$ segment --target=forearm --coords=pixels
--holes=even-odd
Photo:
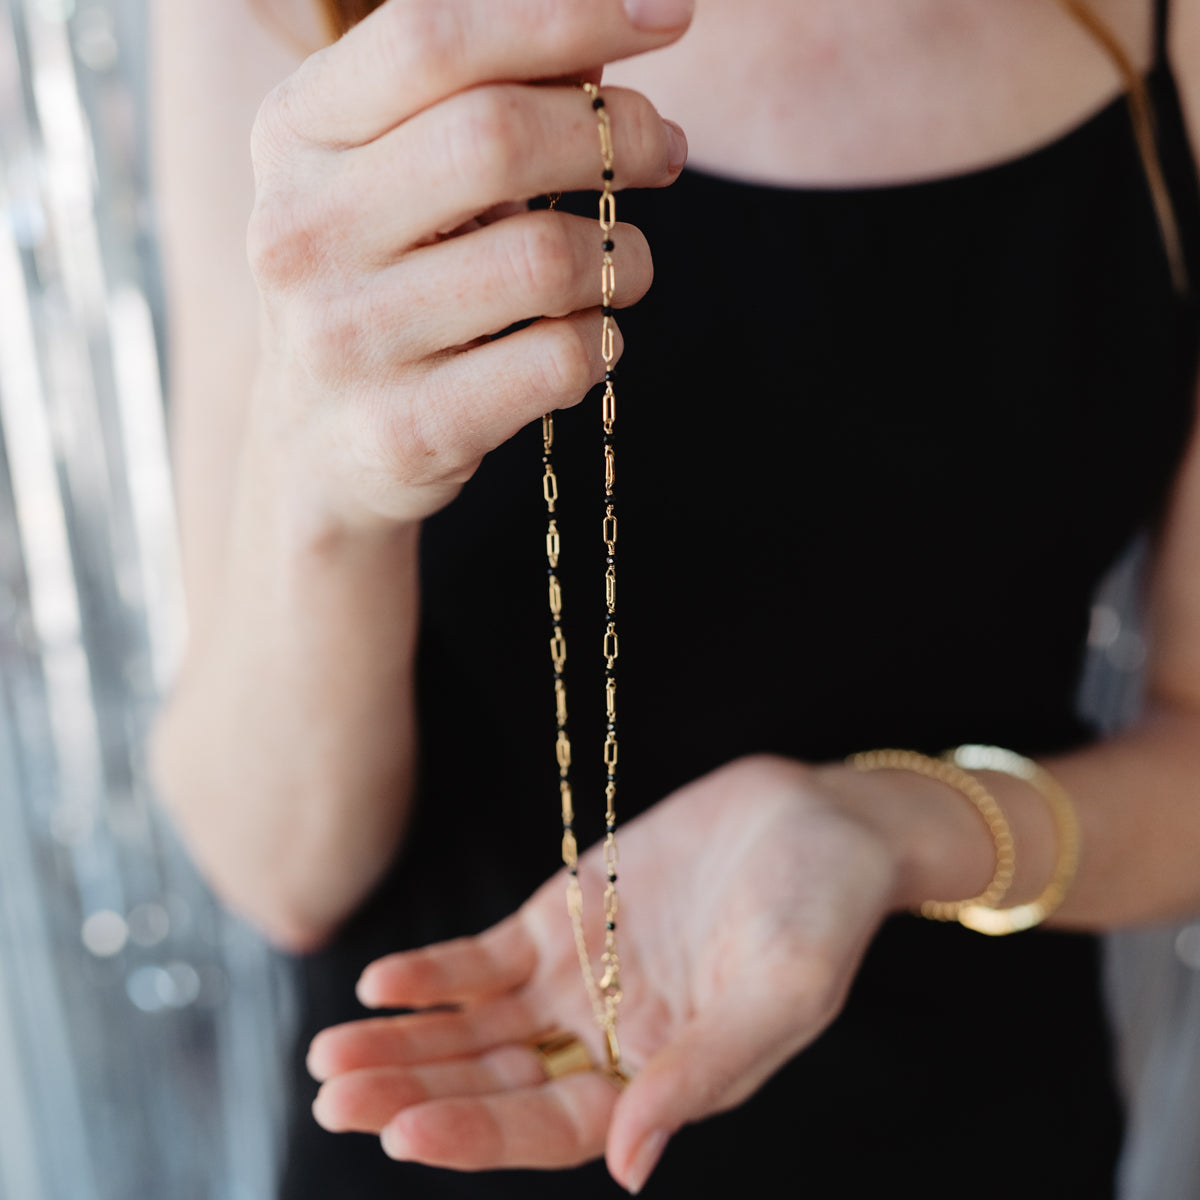
[[[1078,872],[1063,904],[1047,924],[1095,930],[1170,920],[1200,909],[1200,715],[1179,707],[1153,706],[1138,724],[1118,737],[1041,762],[1070,793],[1079,821],[1081,850]],[[880,833],[892,848],[899,866],[894,908],[914,909],[926,899],[958,900],[984,891],[995,865],[995,851],[988,830],[965,798],[949,786],[912,773],[891,771],[865,776],[839,764],[820,768],[827,782],[855,817]],[[999,802],[1012,829],[1016,848],[1016,875],[1004,905],[1025,903],[1040,894],[1053,873],[1057,851],[1056,830],[1046,802],[1028,783],[993,771],[976,773]]]
[[[195,581],[195,591],[207,590],[206,603],[194,607],[192,639],[177,688],[160,722],[155,744],[156,769],[164,796],[200,865],[221,897],[288,949],[305,950],[317,944],[360,902],[385,869],[400,841],[410,805],[414,754],[413,658],[418,610],[417,552],[419,525],[401,525],[371,533],[348,530],[317,518],[303,494],[303,481],[279,478],[285,468],[250,431],[236,491],[225,558],[197,563],[220,578]]]
[[[1116,738],[1045,763],[1075,799],[1080,822],[1082,853],[1078,875],[1053,923],[1081,928],[1100,929],[1170,920],[1200,911],[1200,712],[1154,704],[1134,727]]]

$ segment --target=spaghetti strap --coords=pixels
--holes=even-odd
[[[1169,16],[1169,0],[1154,0],[1154,61],[1155,65],[1167,62],[1167,47]]]

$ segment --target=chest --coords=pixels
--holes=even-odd
[[[739,177],[785,184],[875,184],[954,174],[1013,157],[1064,133],[1104,105],[1122,88],[1119,73],[1096,39],[1055,0],[912,0],[882,6],[875,0],[766,0],[748,6],[741,0],[697,0],[696,19],[686,38],[666,50],[608,68],[606,81],[640,89],[688,132],[692,164]],[[1118,38],[1137,69],[1146,70],[1153,55],[1152,0],[1093,0],[1091,7]]]

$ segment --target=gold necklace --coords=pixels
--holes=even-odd
[[[618,756],[615,666],[619,650],[616,626],[616,563],[617,519],[615,511],[615,395],[614,391],[615,329],[612,306],[615,290],[612,234],[616,223],[616,198],[613,190],[614,160],[610,118],[597,85],[582,83],[597,116],[602,168],[602,186],[599,202],[599,224],[602,237],[601,294],[601,348],[605,369],[605,388],[602,399],[604,509],[602,536],[606,550],[605,592],[606,626],[603,641],[607,727],[602,756],[606,772],[606,831],[603,846],[606,883],[603,897],[605,932],[599,981],[593,971],[583,923],[583,895],[578,876],[578,850],[574,827],[574,808],[570,781],[571,745],[567,730],[567,699],[564,675],[566,644],[562,628],[563,592],[556,572],[562,547],[555,513],[559,492],[553,465],[554,421],[551,412],[543,416],[543,494],[548,510],[546,549],[548,565],[548,595],[552,626],[550,646],[554,675],[557,726],[556,755],[559,769],[562,824],[562,858],[568,872],[567,903],[582,975],[597,1025],[604,1034],[608,1077],[619,1083],[626,1081],[617,1034],[617,1015],[622,996],[616,934],[618,909],[616,819],[616,769]]]

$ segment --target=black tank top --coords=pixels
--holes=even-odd
[[[621,319],[629,347],[622,363],[622,816],[626,818],[725,761],[762,750],[817,762],[885,744],[934,751],[965,741],[990,741],[1036,755],[1080,745],[1093,736],[1075,710],[1093,589],[1134,533],[1157,520],[1191,428],[1200,307],[1174,289],[1124,100],[1118,98],[1064,138],[1015,160],[961,176],[891,188],[808,190],[754,186],[689,171],[668,191],[622,196],[622,217],[642,226],[655,253],[656,281],[647,299]],[[733,1194],[875,1197],[903,1182],[929,1200],[1004,1197],[1102,1200],[1111,1194],[1121,1127],[1093,938],[1044,931],[1000,940],[899,916],[880,931],[841,1017],[744,1107],[678,1134],[645,1194],[675,1199]],[[425,526],[419,680],[422,765],[416,823],[392,874],[331,949],[304,962],[306,1023],[298,1055],[287,1198],[498,1197],[587,1200],[623,1195],[598,1163],[567,1175],[524,1172],[467,1176],[388,1162],[374,1139],[323,1134],[307,1115],[314,1088],[299,1068],[305,1039],[324,1025],[361,1016],[352,987],[363,965],[384,952],[479,930],[515,909],[559,864],[552,697],[546,651],[540,430],[530,428],[490,456],[456,502]],[[580,629],[600,623],[594,529],[599,449],[595,398],[557,421],[564,585]],[[1160,10],[1158,59],[1147,79],[1191,280],[1200,283],[1200,191],[1162,41],[1166,17]],[[603,728],[600,681],[571,687],[574,738]],[[602,801],[579,773],[582,838],[599,836]]]

